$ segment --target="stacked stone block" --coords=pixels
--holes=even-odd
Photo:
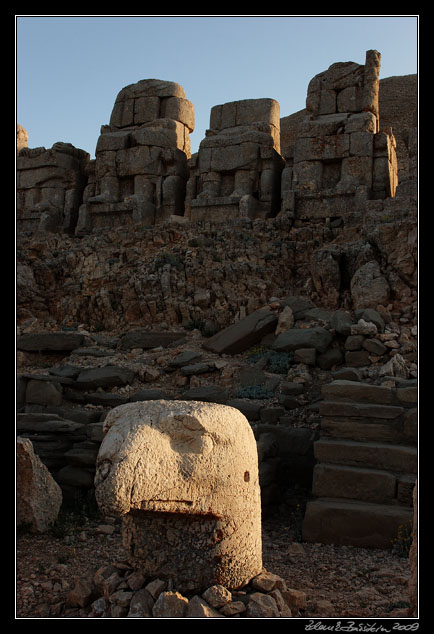
[[[315,76],[309,83],[306,102],[307,114],[299,129],[295,144],[293,160],[288,162],[282,185],[282,211],[299,219],[335,218],[346,216],[372,198],[394,197],[397,184],[396,142],[391,132],[380,131],[378,102],[380,55],[377,51],[367,51],[365,65],[348,62],[332,64],[329,69]]]
[[[19,151],[17,157],[17,220],[18,228],[22,231],[47,231],[72,233],[75,227],[86,181],[86,168],[90,158],[88,153],[68,143],[57,142],[48,150],[44,147],[34,148],[22,147]]]
[[[249,99],[222,104],[212,108],[210,118],[210,126],[205,139],[200,143],[199,152],[190,160],[190,177],[187,188],[186,205],[186,215],[193,220],[225,220],[242,216],[252,218],[276,216],[280,208],[280,180],[284,162],[280,154],[280,106],[274,99]]]
[[[121,90],[116,99],[109,124],[102,126],[96,149],[96,158],[89,175],[89,182],[85,192],[76,233],[80,235],[96,227],[117,226],[139,222],[150,225],[157,223],[172,215],[184,215],[185,188],[188,175],[187,161],[190,156],[190,145],[189,134],[194,130],[194,107],[185,97],[184,89],[177,83],[153,79],[147,79],[128,86]]]
[[[360,547],[390,548],[397,537],[399,528],[412,521],[412,495],[417,473],[417,387],[410,382],[401,382],[397,388],[360,383],[356,381],[336,380],[323,387],[323,400],[320,405],[321,425],[320,439],[314,443],[314,451],[317,462],[314,469],[312,492],[313,498],[307,505],[303,528],[303,536],[306,541],[352,545]]]

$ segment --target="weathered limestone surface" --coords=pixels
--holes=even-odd
[[[17,486],[16,490],[17,504],[17,523],[19,527],[23,526],[32,532],[39,533],[44,533],[53,525],[57,517],[62,501],[62,493],[60,487],[54,480],[47,468],[34,452],[32,443],[29,439],[17,437]]]
[[[104,423],[105,436],[99,450],[95,480],[95,491],[98,504],[104,513],[123,517],[123,537],[132,561],[150,576],[174,580],[177,588],[187,590],[203,589],[217,583],[232,589],[243,585],[260,572],[262,566],[260,497],[256,443],[250,425],[239,411],[222,405],[180,401],[151,401],[146,403],[132,403],[112,409]]]

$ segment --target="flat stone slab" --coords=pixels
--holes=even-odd
[[[223,404],[227,402],[228,397],[227,392],[223,389],[217,386],[201,386],[187,390],[182,394],[182,398],[186,400],[199,401],[203,401],[207,402]]]
[[[308,502],[302,528],[303,540],[309,542],[342,545],[350,545],[361,548],[372,548],[389,549],[393,546],[392,541],[398,537],[398,528],[413,520],[413,509],[394,505],[378,504],[328,498],[324,498]]]
[[[294,351],[303,348],[313,348],[321,353],[325,352],[332,341],[333,337],[331,333],[326,329],[319,326],[314,328],[293,328],[279,334],[272,346],[273,349],[279,351]]]
[[[82,371],[77,378],[74,387],[81,389],[93,389],[99,387],[112,387],[120,385],[124,385],[133,381],[135,374],[134,372],[126,368],[118,366],[109,366],[87,369]]]
[[[134,331],[123,335],[120,340],[120,349],[127,349],[138,348],[147,349],[151,349],[159,347],[166,347],[184,339],[186,334],[182,332],[161,332],[139,331]]]
[[[200,352],[186,350],[178,355],[172,360],[169,362],[169,366],[173,368],[178,368],[182,367],[186,365],[190,365],[193,361],[198,362],[203,358]]]
[[[82,346],[85,336],[79,333],[57,332],[51,333],[29,333],[21,335],[17,337],[17,350],[39,352],[62,351],[69,352]]]
[[[77,434],[77,432],[82,432],[85,428],[85,424],[63,419],[53,414],[40,414],[18,413],[17,418],[16,429],[17,433],[31,432],[44,433]]]
[[[278,319],[276,314],[272,311],[266,308],[262,308],[255,311],[243,319],[228,327],[208,339],[203,345],[204,349],[220,354],[234,354],[241,353],[259,342],[267,334],[274,332]]]
[[[139,390],[129,397],[129,402],[143,401],[154,400],[167,400],[169,398],[163,390],[154,388],[155,389],[143,389]]]

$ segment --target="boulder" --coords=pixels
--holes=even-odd
[[[264,336],[275,331],[278,319],[276,314],[268,308],[260,308],[241,320],[221,331],[207,340],[203,345],[204,349],[220,354],[237,354],[242,352],[261,341]]]
[[[17,475],[17,487],[16,491],[17,509],[17,522],[19,527],[25,527],[34,533],[43,533],[50,529],[56,520],[62,503],[62,493],[60,487],[54,480],[49,471],[34,452],[32,443],[29,439],[17,437],[17,461],[16,465]]]

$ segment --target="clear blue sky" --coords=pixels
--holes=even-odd
[[[196,152],[209,124],[210,109],[215,105],[241,99],[269,97],[279,101],[282,118],[304,108],[308,83],[313,76],[325,70],[334,62],[351,61],[364,64],[366,49],[377,49],[382,55],[381,78],[418,73],[418,16],[36,16],[16,15],[16,119],[29,133],[29,147],[50,147],[57,141],[68,142],[88,152],[93,157],[101,125],[108,123],[116,96],[124,86],[148,78],[168,80],[181,84],[195,109],[196,128],[191,137],[192,152]]]

